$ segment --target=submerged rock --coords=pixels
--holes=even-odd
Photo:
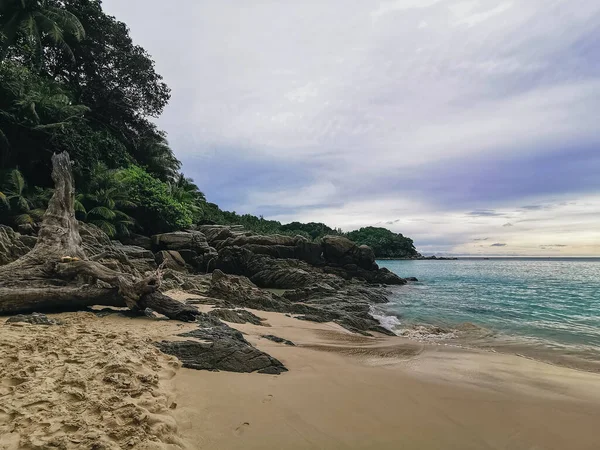
[[[284,365],[276,359],[252,346],[243,336],[240,332],[228,326],[214,317],[201,313],[198,317],[199,328],[177,336],[193,338],[195,340],[177,341],[163,341],[155,344],[159,349],[165,353],[175,356],[182,361],[184,367],[199,370],[221,370],[235,372],[277,374],[287,371]]]

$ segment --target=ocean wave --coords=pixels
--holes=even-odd
[[[391,315],[386,315],[382,312],[376,309],[375,307],[371,306],[369,313],[373,318],[379,321],[380,325],[384,328],[397,334],[396,329],[401,326],[401,322],[398,317]]]

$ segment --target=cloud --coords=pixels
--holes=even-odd
[[[225,208],[283,220],[321,220],[332,226],[350,228],[378,223],[415,238],[418,246],[430,252],[476,253],[480,251],[503,253],[502,247],[471,249],[479,235],[510,244],[510,251],[531,255],[547,242],[565,242],[560,254],[599,254],[600,139],[597,124],[600,100],[600,67],[596,62],[600,4],[593,0],[568,1],[436,0],[396,0],[354,3],[350,9],[344,0],[321,2],[256,2],[250,7],[241,0],[214,2],[181,0],[178,11],[158,0],[102,1],[106,10],[128,24],[135,42],[147,49],[172,90],[171,103],[157,123],[165,130],[186,174],[194,178],[209,198]],[[508,222],[519,226],[502,227]]]
[[[475,217],[490,217],[503,216],[503,214],[497,212],[492,210],[478,210],[476,211],[472,211],[468,213],[467,214],[467,215]]]
[[[508,245],[505,243],[493,243],[495,244],[491,244],[490,247],[504,247]]]
[[[506,223],[502,226],[505,227],[513,227],[513,224],[511,223]]]

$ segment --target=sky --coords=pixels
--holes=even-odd
[[[155,0],[103,0],[104,9],[129,25],[134,41],[148,50],[172,92],[171,102],[157,122],[165,131],[186,175],[193,178],[210,200],[227,209],[282,221],[316,221],[347,230],[368,226],[382,226],[411,237],[422,254],[481,255],[600,256],[600,2],[596,0],[363,0],[309,0],[296,3],[278,0],[178,0],[174,3]]]

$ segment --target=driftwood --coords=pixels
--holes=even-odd
[[[71,163],[68,153],[64,152],[52,156],[53,169],[52,176],[55,186],[55,190],[43,218],[36,245],[28,254],[5,266],[0,266],[0,315],[39,311],[51,311],[74,310],[91,305],[126,306],[135,310],[149,308],[170,318],[185,321],[193,321],[198,313],[197,309],[174,300],[158,292],[161,275],[161,267],[151,276],[143,277],[111,269],[94,260],[88,259],[83,247],[74,210],[74,189]]]

